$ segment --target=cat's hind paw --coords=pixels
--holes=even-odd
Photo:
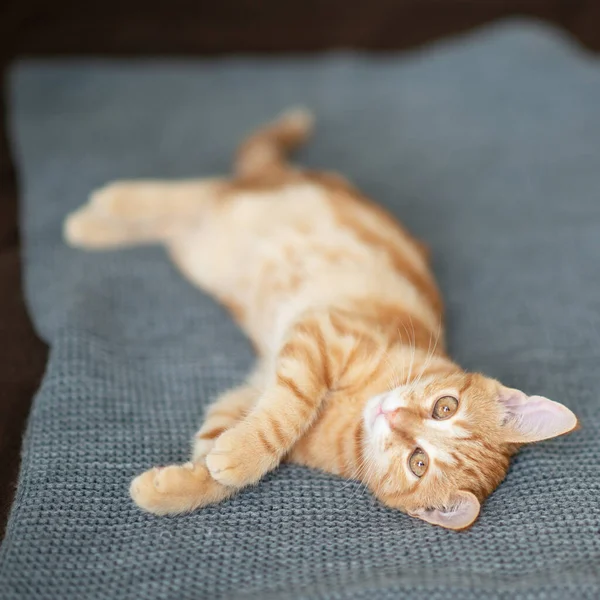
[[[159,515],[176,514],[190,512],[199,507],[219,502],[232,495],[236,491],[220,484],[211,477],[203,463],[189,463],[182,465],[172,465],[165,467],[156,467],[145,472],[134,479],[130,486],[130,494],[136,505],[148,512]]]

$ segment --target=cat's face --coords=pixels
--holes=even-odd
[[[520,391],[504,387],[496,381],[478,374],[457,373],[420,380],[416,385],[402,386],[370,399],[364,410],[366,460],[371,474],[369,483],[380,498],[388,505],[397,507],[428,522],[452,529],[460,529],[470,526],[479,514],[480,502],[496,488],[505,476],[510,458],[519,445],[561,435],[575,428],[578,423],[575,415],[562,405],[539,396],[528,397]]]

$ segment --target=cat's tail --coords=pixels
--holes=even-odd
[[[237,153],[235,164],[235,171],[238,176],[246,179],[264,175],[288,169],[287,154],[305,141],[312,131],[314,119],[312,114],[304,108],[294,108],[285,112],[277,119],[259,129],[248,137],[241,145]]]

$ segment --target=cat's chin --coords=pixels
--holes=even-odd
[[[382,402],[383,396],[379,395],[369,399],[366,404],[363,413],[363,418],[365,426],[368,431],[372,430],[376,421],[378,417]]]
[[[363,416],[364,430],[366,437],[368,446],[378,455],[383,458],[386,441],[391,433],[391,428],[384,408],[384,404],[387,394],[381,394],[369,400],[363,411]]]

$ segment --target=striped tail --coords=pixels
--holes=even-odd
[[[242,143],[238,151],[235,163],[235,172],[240,178],[249,179],[266,175],[288,169],[287,154],[305,141],[310,134],[313,126],[313,116],[307,109],[296,108],[287,111],[274,121],[257,130]]]

